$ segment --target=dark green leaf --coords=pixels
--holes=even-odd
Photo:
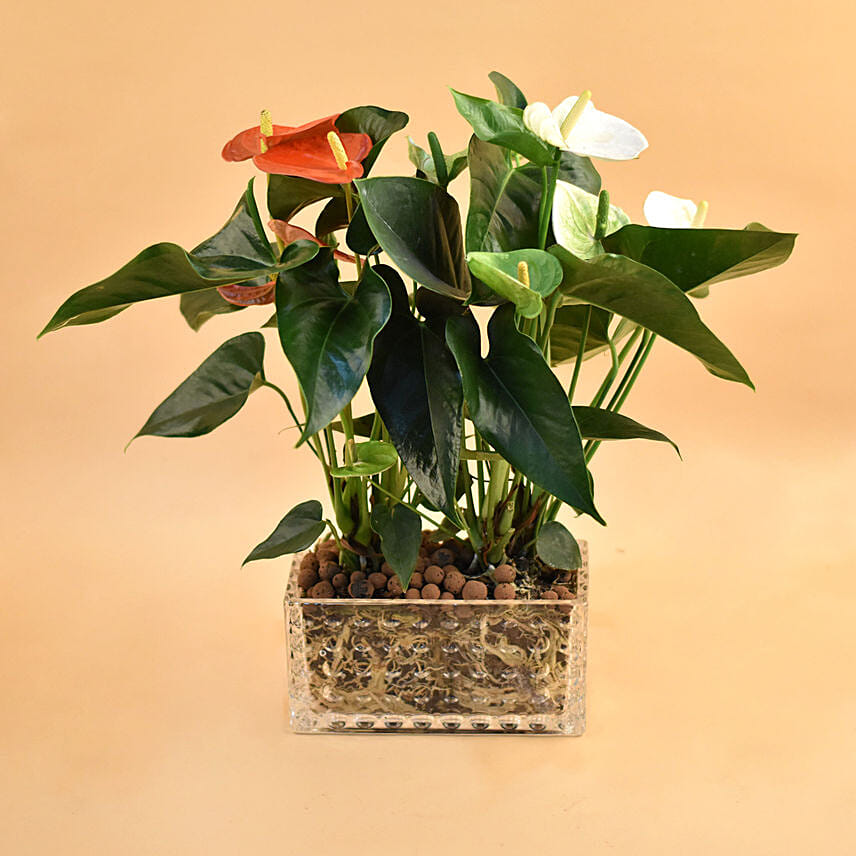
[[[371,229],[366,218],[362,205],[359,205],[356,210],[346,232],[346,244],[355,253],[367,256],[378,251],[378,242]]]
[[[230,339],[215,351],[169,396],[160,404],[135,436],[192,437],[207,434],[236,414],[241,408],[254,388],[263,378],[263,359],[265,343],[261,333],[249,332]]]
[[[573,184],[590,193],[596,195],[600,194],[601,184],[601,177],[589,158],[576,155],[563,150],[561,153],[557,179]]]
[[[282,519],[270,536],[254,548],[242,564],[261,559],[269,559],[296,552],[307,548],[313,544],[324,530],[325,525],[322,521],[322,506],[317,500],[310,500],[297,505]]]
[[[297,375],[307,405],[307,423],[300,443],[324,427],[349,403],[359,388],[370,364],[374,339],[389,317],[391,302],[387,287],[383,280],[368,267],[364,272],[363,279],[353,295],[348,295],[338,283],[338,269],[329,250],[322,250],[314,261],[279,277],[276,289],[276,303],[279,334],[283,349]]]
[[[538,219],[542,188],[540,170],[536,167],[515,168],[507,151],[501,147],[484,142],[474,136],[471,140],[468,151],[471,182],[470,199],[466,227],[466,252],[500,252],[538,246]]]
[[[199,330],[203,324],[215,315],[232,313],[246,308],[246,307],[233,304],[225,300],[216,289],[206,289],[208,290],[184,293],[180,297],[180,311],[190,327],[195,331]],[[264,277],[256,281],[249,281],[246,285],[260,285],[267,281]]]
[[[536,545],[537,554],[544,563],[553,568],[561,570],[575,570],[581,567],[582,561],[580,550],[576,541],[566,527],[557,521],[549,521],[542,526],[537,538]]]
[[[398,458],[395,448],[392,444],[381,441],[368,441],[354,444],[354,462],[344,466],[331,468],[331,475],[337,478],[348,478],[374,475],[382,472],[397,464]]]
[[[496,70],[489,73],[489,78],[494,85],[499,102],[504,105],[521,109],[521,110],[527,106],[527,100],[520,89],[508,78]]]
[[[687,293],[697,292],[714,283],[756,273],[780,265],[791,255],[796,234],[771,232],[760,224],[752,224],[741,230],[683,228],[670,229],[629,224],[605,238],[602,245],[607,252],[624,255],[661,273]]]
[[[443,339],[427,324],[418,322],[409,311],[406,290],[400,278],[391,268],[380,266],[374,269],[384,277],[393,296],[393,312],[387,325],[378,337],[368,379],[374,403],[406,469],[429,502],[441,509],[451,511],[455,506],[455,491],[461,441],[463,394],[457,366]]]
[[[347,206],[344,197],[334,197],[328,201],[320,213],[315,224],[315,235],[319,237],[329,235],[338,230],[344,228],[348,225],[348,217]]]
[[[369,172],[389,137],[394,133],[404,128],[409,120],[408,114],[398,111],[390,111],[379,107],[368,105],[348,109],[341,114],[336,121],[336,126],[342,133],[364,133],[371,137],[373,145],[368,155],[363,161],[363,175],[367,176]]]
[[[654,332],[696,356],[711,373],[719,377],[753,386],[748,375],[727,347],[704,325],[690,300],[676,285],[657,271],[623,256],[606,254],[589,261],[582,261],[561,247],[555,246],[549,250],[559,259],[565,272],[561,287],[567,301],[591,304],[624,317]]]
[[[660,432],[649,428],[621,414],[598,408],[579,406],[573,406],[573,412],[582,437],[586,439],[603,440],[644,439],[668,443],[673,447],[680,457],[680,451],[676,444],[665,435]]]
[[[576,360],[579,350],[581,336],[588,307],[581,304],[562,306],[557,310],[550,336],[550,356],[553,366]],[[610,312],[593,306],[587,334],[584,358],[586,359],[608,349],[609,335],[608,327],[612,316]]]
[[[432,155],[414,142],[412,138],[408,137],[408,157],[420,173],[417,177],[426,178],[434,183],[439,183]],[[463,150],[450,155],[444,155],[448,180],[447,185],[467,167],[467,151]]]
[[[541,352],[531,339],[516,329],[513,306],[503,306],[495,311],[488,328],[490,351],[486,359],[482,359],[478,326],[472,317],[450,318],[447,323],[447,340],[461,371],[464,391],[470,417],[482,435],[509,463],[547,491],[573,507],[603,522],[594,505],[580,436],[565,392],[545,361]]]
[[[300,177],[271,174],[269,178],[267,197],[268,210],[272,218],[288,222],[300,211],[307,206],[325,199],[343,197],[342,185],[324,183]]]
[[[405,273],[418,282],[439,293],[463,299],[470,295],[471,283],[463,252],[460,215],[457,203],[445,190],[428,180],[406,177],[380,177],[356,181],[367,221],[380,246]]]
[[[527,129],[523,121],[523,112],[520,108],[503,105],[490,100],[476,97],[451,90],[458,110],[471,126],[476,136],[483,140],[517,152],[538,165],[553,164],[556,150]]]
[[[399,503],[391,509],[386,504],[378,504],[373,507],[371,514],[372,529],[380,536],[382,552],[385,560],[393,569],[400,580],[403,588],[407,589],[418,557],[421,544],[421,519],[419,515]]]

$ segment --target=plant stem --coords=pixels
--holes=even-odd
[[[592,315],[592,305],[587,305],[583,327],[580,336],[580,341],[577,356],[574,367],[573,373],[568,392],[568,400],[572,403],[575,390],[577,385],[585,352],[586,343]]]
[[[348,219],[349,225],[353,217],[354,209],[354,203],[352,193],[351,184],[350,183],[342,185],[344,194]],[[359,254],[354,253],[357,276],[358,282],[362,276],[362,262]]]
[[[608,339],[612,360],[612,364],[610,369],[594,397],[590,405],[592,407],[599,407],[612,385],[624,360],[635,342],[642,333],[642,328],[637,327],[630,336],[620,352],[616,356],[616,351],[613,339],[611,337]]]
[[[557,150],[554,165],[542,167],[542,195],[539,210],[539,218],[538,245],[541,250],[545,249],[547,236],[552,212],[552,205],[558,171],[558,165],[560,154]]]
[[[371,485],[387,496],[420,516],[437,529],[440,529],[442,524],[439,524],[415,506],[410,504],[402,498],[396,496],[385,489],[380,484],[369,478],[368,480]]]

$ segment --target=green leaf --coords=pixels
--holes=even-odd
[[[322,520],[322,505],[316,500],[310,500],[297,505],[288,512],[268,538],[256,546],[246,558],[242,564],[261,559],[269,559],[297,552],[311,546],[324,531],[325,524]]]
[[[458,110],[471,126],[474,132],[481,140],[499,145],[516,152],[539,165],[548,165],[554,162],[556,150],[527,129],[523,121],[523,110],[517,107],[512,107],[489,100],[461,93],[451,89]]]
[[[367,441],[354,445],[354,461],[350,464],[344,466],[331,468],[331,475],[338,478],[348,478],[374,475],[382,472],[397,464],[398,456],[393,445],[383,441]]]
[[[507,106],[523,109],[527,106],[527,99],[519,88],[507,77],[497,71],[493,71],[488,75],[496,90],[498,101]]]
[[[599,197],[567,182],[558,182],[556,188],[552,220],[552,227],[557,243],[581,259],[590,259],[605,253],[600,240],[595,237],[599,204]],[[607,234],[614,232],[630,222],[625,212],[616,206],[609,205],[606,230]]]
[[[264,337],[259,332],[250,332],[232,338],[218,348],[158,406],[134,438],[146,435],[166,437],[193,437],[207,434],[236,414],[242,407],[253,390],[263,378]]]
[[[586,439],[601,440],[645,439],[671,444],[680,458],[680,451],[677,445],[661,432],[649,428],[624,415],[603,409],[583,406],[573,406],[573,412],[582,437]]]
[[[338,268],[333,259],[331,250],[321,250],[315,261],[280,276],[276,289],[276,305],[279,334],[283,349],[296,373],[306,402],[307,420],[301,443],[327,425],[351,400],[359,388],[370,364],[374,339],[389,317],[391,302],[387,287],[383,280],[369,268],[365,269],[362,281],[352,296],[347,294],[338,283]]]
[[[403,588],[407,589],[418,557],[421,544],[421,519],[419,515],[399,503],[391,509],[386,504],[378,504],[373,507],[371,514],[371,527],[380,536],[382,552],[385,560],[393,569],[400,580]]]
[[[533,482],[561,500],[603,522],[594,505],[579,432],[565,392],[533,341],[515,328],[513,307],[506,305],[495,310],[488,327],[490,349],[487,359],[482,359],[478,326],[470,315],[447,320],[446,337],[462,374],[464,393],[470,417],[484,438],[514,467],[529,477]]]
[[[417,321],[410,312],[404,283],[392,268],[379,266],[374,270],[385,278],[393,299],[393,312],[388,323],[376,340],[372,364],[368,374],[369,385],[375,406],[404,465],[422,493],[436,507],[454,514],[463,414],[463,393],[457,365],[443,338],[428,324]]]
[[[347,246],[355,253],[367,256],[378,251],[378,242],[367,221],[362,205],[358,205],[345,235]]]
[[[386,142],[392,134],[404,128],[409,120],[409,116],[405,113],[398,111],[391,111],[375,106],[368,105],[351,108],[341,113],[335,123],[337,128],[344,133],[365,133],[372,139],[373,145],[369,153],[362,163],[363,167],[363,175],[367,176]]]
[[[111,317],[134,303],[157,298],[206,290],[221,285],[246,282],[263,278],[270,280],[280,272],[300,265],[313,258],[318,251],[317,245],[308,241],[297,241],[287,247],[277,262],[261,227],[250,184],[226,225],[216,234],[189,253],[176,244],[160,243],[147,248],[112,276],[77,292],[62,304],[40,335],[71,325],[95,323]]]
[[[528,318],[538,317],[543,307],[542,297],[548,297],[563,279],[563,270],[555,257],[544,251],[536,249],[524,249],[502,253],[477,252],[468,254],[467,261],[472,274],[502,297],[514,303],[522,316]],[[518,264],[524,261],[528,266],[530,285],[525,285],[518,278]]]
[[[537,537],[536,546],[537,555],[544,563],[553,568],[560,570],[575,570],[581,568],[582,562],[580,550],[576,541],[564,525],[556,521],[549,521],[541,527]]]
[[[432,155],[427,151],[415,143],[412,137],[408,137],[408,158],[418,170],[417,178],[426,178],[435,184],[439,184]],[[449,183],[461,173],[467,166],[467,151],[463,150],[450,155],[443,155]]]
[[[601,178],[590,158],[579,156],[567,151],[562,151],[560,157],[559,168],[557,176],[558,180],[564,181],[577,186],[586,191],[597,196],[601,188]]]
[[[552,366],[576,360],[579,350],[581,336],[588,307],[581,304],[558,307],[550,334],[550,357]],[[602,352],[609,347],[609,324],[612,317],[611,312],[592,306],[592,312],[587,333],[584,357],[586,359]]]
[[[436,292],[464,300],[470,293],[471,283],[463,252],[460,215],[457,203],[445,190],[427,180],[407,177],[380,177],[356,181],[367,222],[381,247],[408,276]]]
[[[696,356],[711,373],[721,378],[742,383],[754,388],[746,372],[730,351],[703,323],[689,298],[673,283],[657,271],[623,256],[606,254],[588,262],[578,259],[562,247],[555,246],[548,250],[560,260],[565,276],[560,287],[567,301],[590,304],[622,316],[654,332]]]
[[[756,222],[741,230],[682,228],[673,229],[634,225],[628,225],[604,239],[603,246],[608,252],[622,254],[663,274],[686,293],[697,293],[717,282],[753,274],[782,264],[790,256],[796,238],[796,234],[772,232]]]
[[[466,252],[501,252],[536,246],[538,242],[538,219],[542,189],[540,169],[532,167],[515,168],[508,152],[501,147],[484,142],[474,135],[467,150],[470,172],[470,199],[466,225]]]
[[[270,174],[268,178],[267,205],[271,218],[288,222],[302,209],[321,200],[333,198],[343,198],[343,190],[341,185],[324,183],[300,177]]]
[[[247,308],[243,306],[233,304],[225,300],[216,289],[206,289],[208,290],[184,293],[180,297],[180,310],[187,323],[194,331],[198,331],[204,323],[216,315],[227,314]],[[260,285],[267,280],[261,278],[256,281],[249,281],[246,285]]]

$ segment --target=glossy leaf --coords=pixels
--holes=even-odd
[[[558,180],[566,182],[581,188],[591,194],[598,195],[601,189],[601,178],[590,158],[579,156],[564,150],[561,154],[557,176]]]
[[[515,328],[513,306],[503,306],[496,310],[488,326],[490,350],[486,359],[482,358],[478,326],[471,316],[452,318],[447,322],[447,340],[462,374],[464,393],[470,417],[484,438],[510,463],[535,483],[563,501],[603,522],[594,505],[579,432],[564,390],[532,340]]]
[[[644,439],[671,444],[680,458],[680,451],[677,445],[661,432],[649,428],[624,415],[603,409],[583,406],[573,406],[573,412],[582,437],[586,439],[603,440]]]
[[[468,255],[467,260],[473,273],[483,279],[487,284],[492,285],[482,275],[473,269],[473,263],[489,277],[493,275],[487,271],[498,272],[518,282],[519,263],[526,262],[530,284],[528,288],[542,297],[547,297],[552,294],[563,279],[563,270],[557,259],[547,252],[537,249],[523,249],[508,252],[479,253],[475,252]]]
[[[519,153],[537,165],[548,165],[554,162],[556,149],[546,143],[527,129],[523,121],[523,110],[489,100],[465,94],[452,89],[452,94],[459,112],[471,126],[476,136],[483,141],[495,144]]]
[[[297,375],[306,402],[307,422],[300,443],[327,425],[355,395],[369,367],[374,339],[389,317],[391,302],[386,283],[369,268],[364,271],[363,279],[353,295],[346,293],[338,282],[338,269],[329,250],[322,250],[314,261],[279,277],[276,289],[276,304],[279,335],[283,349]]]
[[[619,253],[660,272],[685,292],[692,293],[718,282],[752,274],[780,265],[790,256],[796,238],[796,234],[772,232],[760,224],[754,223],[741,230],[682,228],[669,229],[638,225],[628,225],[603,240],[603,246],[609,253]]]
[[[146,249],[113,275],[74,294],[62,304],[40,335],[71,325],[94,323],[105,320],[137,302],[214,288],[219,285],[247,282],[266,277],[269,281],[280,272],[300,265],[313,258],[319,247],[307,241],[298,241],[288,246],[277,262],[274,257],[257,221],[250,211],[252,192],[248,188],[227,224],[216,235],[201,244],[191,254],[173,243],[160,243]]]
[[[556,242],[579,258],[584,259],[593,258],[604,253],[600,240],[595,237],[599,204],[599,196],[590,193],[568,182],[557,181],[552,211],[552,227]],[[606,220],[606,235],[614,232],[630,222],[626,212],[610,204]]]
[[[187,323],[194,331],[198,331],[204,323],[216,315],[232,313],[246,308],[226,301],[215,288],[202,291],[184,293],[180,297],[180,310]],[[259,278],[258,280],[250,281],[246,285],[262,285],[267,278]]]
[[[531,167],[515,168],[508,152],[503,148],[473,137],[468,148],[468,157],[470,172],[470,199],[466,227],[466,252],[501,252],[536,246],[538,242],[538,217],[542,190],[540,169]]]
[[[536,318],[540,315],[543,308],[543,302],[539,293],[524,284],[514,275],[506,272],[503,267],[492,264],[492,257],[500,254],[484,253],[470,253],[467,258],[471,272],[501,298],[514,304],[519,315],[525,318]]]
[[[398,111],[392,111],[372,105],[367,105],[348,109],[339,115],[335,123],[337,128],[344,133],[366,133],[372,140],[373,145],[369,153],[362,161],[363,169],[363,177],[367,176],[385,144],[391,135],[405,127],[409,120],[409,116],[405,113]]]
[[[343,197],[342,185],[324,183],[300,177],[272,174],[268,176],[267,205],[271,218],[290,222],[297,213],[307,206],[326,199]]]
[[[356,210],[346,232],[346,245],[354,252],[366,256],[378,252],[379,248],[378,242],[367,221],[362,205],[359,205]]]
[[[496,90],[498,101],[504,105],[521,109],[521,110],[527,106],[527,100],[522,92],[509,78],[497,71],[493,71],[488,75]]]
[[[389,321],[376,340],[374,355],[368,378],[373,400],[404,465],[422,493],[435,507],[451,512],[455,508],[456,488],[463,418],[463,393],[457,365],[443,338],[428,324],[417,321],[410,312],[405,285],[395,271],[380,265],[375,271],[384,277],[393,297],[393,311]]]
[[[434,183],[439,184],[434,161],[430,153],[415,143],[412,138],[408,137],[408,158],[418,171],[417,177],[426,178]],[[443,155],[448,179],[447,184],[456,178],[467,166],[467,151],[463,150],[450,155]]]
[[[192,437],[207,434],[236,414],[242,407],[253,390],[263,378],[264,337],[259,332],[250,332],[232,338],[218,348],[156,408],[145,424],[135,436]]]
[[[696,356],[711,373],[719,377],[753,386],[748,375],[730,351],[703,323],[689,298],[666,277],[650,268],[623,256],[606,254],[588,262],[580,260],[561,247],[555,246],[550,249],[563,266],[564,278],[561,287],[566,301],[591,304],[624,317],[654,332]]]
[[[269,559],[297,552],[307,548],[315,542],[325,529],[325,524],[322,519],[322,506],[317,500],[311,500],[299,504],[290,510],[279,523],[271,535],[253,549],[242,564],[261,559]]]
[[[558,570],[575,570],[581,567],[582,561],[579,545],[565,526],[557,521],[549,521],[541,527],[536,540],[536,550],[538,557],[547,565]]]
[[[557,365],[576,360],[579,351],[580,341],[588,307],[581,304],[562,306],[558,308],[550,334],[550,356],[552,365]],[[612,316],[610,312],[593,306],[587,333],[584,360],[609,348],[609,324]]]
[[[460,299],[467,298],[471,289],[470,277],[464,257],[460,216],[457,202],[442,188],[424,179],[404,177],[384,177],[359,180],[357,184],[367,222],[381,247],[405,274],[433,291]]]
[[[391,510],[386,504],[378,504],[373,507],[371,514],[371,527],[380,536],[382,552],[385,560],[393,569],[400,580],[403,588],[407,589],[418,557],[421,544],[421,517],[413,511],[400,504],[395,505]]]
[[[331,468],[331,475],[337,478],[345,478],[369,476],[383,472],[396,464],[398,459],[395,448],[392,444],[382,441],[369,441],[354,444],[353,450],[354,458],[353,463],[342,466]]]

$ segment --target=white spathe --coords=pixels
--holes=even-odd
[[[702,226],[707,209],[707,203],[703,202],[700,207],[691,200],[674,196],[661,191],[652,191],[648,195],[643,206],[643,213],[650,226],[665,228],[688,228]]]
[[[599,240],[594,238],[596,226],[599,197],[567,182],[557,180],[553,204],[552,219],[553,232],[558,244],[580,259],[588,260],[604,253]],[[610,204],[607,220],[606,234],[610,234],[631,221],[623,210]]]
[[[623,119],[596,109],[591,101],[587,103],[577,120],[567,133],[563,133],[562,126],[580,96],[571,96],[563,100],[552,112],[546,103],[536,102],[526,106],[523,116],[524,123],[529,130],[550,144],[577,155],[616,161],[634,159],[649,145],[642,133]]]

